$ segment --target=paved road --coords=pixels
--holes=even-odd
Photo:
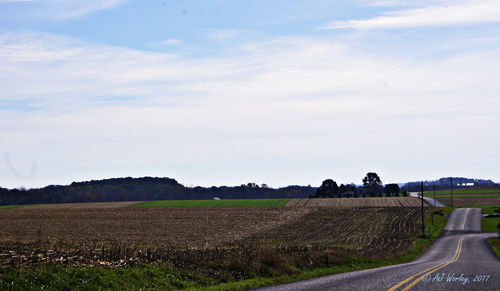
[[[424,200],[430,204],[431,205],[437,207],[446,207],[446,205],[440,202],[439,201],[429,197],[425,197],[424,195]],[[410,192],[410,196],[418,198],[420,198],[420,193],[418,192]]]
[[[493,233],[481,233],[481,214],[480,209],[462,208],[452,212],[442,237],[440,237],[422,257],[410,263],[374,269],[328,276],[281,285],[257,289],[262,291],[301,290],[427,290],[500,290],[500,261],[494,256],[485,239],[497,235]]]

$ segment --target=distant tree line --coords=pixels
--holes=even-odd
[[[332,179],[325,180],[319,188],[308,186],[289,186],[281,188],[271,188],[264,184],[249,183],[238,186],[202,187],[187,187],[170,178],[156,178],[152,177],[136,178],[119,178],[81,182],[76,182],[65,186],[53,185],[37,189],[10,189],[0,188],[0,205],[40,204],[51,203],[105,202],[122,201],[175,200],[210,199],[217,197],[224,199],[244,199],[330,197],[374,197],[407,195],[407,191],[420,191],[420,182],[410,182],[401,187],[397,184],[389,184],[383,185],[379,176],[372,172],[363,177],[363,186],[358,186],[354,184],[343,184],[339,185]],[[497,184],[489,180],[462,178],[442,178],[435,181],[424,181],[424,191],[432,190],[435,184],[437,190],[449,189],[451,180],[455,185],[466,183],[475,183],[475,186],[493,186]]]
[[[250,183],[237,186],[205,187],[199,187],[190,188],[178,183],[175,179],[165,178],[143,177],[145,178],[120,178],[83,182],[75,182],[66,186],[59,186],[53,185],[38,189],[8,189],[0,188],[0,205],[40,204],[51,203],[107,202],[118,201],[174,200],[210,199],[217,197],[224,199],[289,198],[305,198],[316,192],[316,187],[306,186],[291,186],[275,189],[263,184]]]
[[[491,180],[479,179],[459,177],[446,177],[436,180],[424,181],[424,191],[441,190],[449,190],[452,184],[454,188],[465,188],[464,184],[472,184],[476,187],[487,187],[494,186],[497,184]],[[419,192],[421,189],[421,182],[407,182],[402,188],[402,190],[410,192]]]
[[[325,180],[322,184],[310,198],[324,198],[363,197],[373,197],[394,196],[407,195],[407,191],[402,193],[398,184],[389,184],[383,185],[381,180],[377,173],[369,172],[362,180],[364,186],[357,186],[354,184],[342,184],[339,186],[334,180],[330,179]]]

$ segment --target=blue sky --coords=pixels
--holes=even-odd
[[[385,183],[438,178],[442,176],[469,176],[499,180],[500,140],[495,133],[500,125],[500,86],[497,80],[500,73],[500,3],[488,0],[429,0],[408,2],[395,0],[315,1],[230,1],[36,0],[30,1],[0,0],[0,152],[0,187],[36,187],[92,179],[129,176],[166,176],[178,179],[181,183],[199,185],[236,185],[249,182],[266,183],[272,186],[319,184],[327,177],[342,183],[359,182],[367,171],[378,171]]]

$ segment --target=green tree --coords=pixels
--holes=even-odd
[[[384,188],[384,193],[388,196],[399,196],[400,192],[400,188],[398,184],[386,184]]]
[[[331,198],[334,197],[338,197],[338,194],[339,188],[336,182],[331,179],[328,179],[323,181],[322,185],[318,188],[314,196],[312,196],[316,198],[323,197],[327,197]]]
[[[377,173],[372,172],[368,172],[362,181],[364,186],[365,192],[367,196],[381,196],[383,192],[382,182],[380,178]]]

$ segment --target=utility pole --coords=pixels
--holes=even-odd
[[[436,183],[434,183],[434,207],[436,207]]]
[[[450,177],[450,187],[451,203],[451,207],[453,207],[453,179],[454,178]]]
[[[424,215],[424,184],[422,180],[421,185],[421,218],[422,232],[422,236],[425,235]]]

